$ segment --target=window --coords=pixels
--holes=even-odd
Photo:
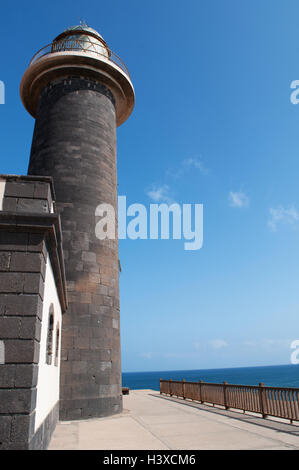
[[[55,357],[55,364],[56,368],[58,366],[59,354],[59,346],[60,336],[59,323],[57,323],[56,328],[56,340]]]
[[[53,364],[52,363],[53,349],[53,337],[54,317],[54,308],[52,303],[50,306],[49,312],[49,316],[48,331],[47,336],[46,355],[46,363],[49,365]]]

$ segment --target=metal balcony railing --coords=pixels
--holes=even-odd
[[[33,57],[30,62],[30,65],[35,63],[44,56],[54,53],[64,52],[69,51],[84,52],[109,62],[110,61],[117,66],[130,78],[129,71],[124,63],[116,53],[107,48],[99,42],[96,42],[84,39],[83,40],[77,39],[71,39],[69,40],[64,40],[53,42],[45,46],[38,51]]]

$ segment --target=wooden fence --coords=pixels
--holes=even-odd
[[[214,383],[180,381],[164,380],[160,379],[160,393],[178,397],[179,398],[195,400],[201,403],[210,403],[214,405],[220,405],[225,407],[225,409],[233,408],[262,414],[263,418],[270,416],[289,419],[291,423],[294,421],[299,421],[299,388],[289,388],[267,387],[261,382],[259,386],[237,385],[232,385],[225,382],[220,384]]]

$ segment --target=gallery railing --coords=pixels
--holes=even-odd
[[[33,64],[43,57],[50,54],[60,52],[67,52],[72,51],[74,52],[85,53],[94,57],[96,57],[105,61],[112,62],[122,69],[123,72],[130,78],[129,71],[124,63],[116,53],[96,42],[77,39],[76,40],[72,39],[73,40],[62,40],[54,42],[45,46],[38,51],[33,57],[30,62],[30,64]]]
[[[289,388],[267,387],[261,382],[259,386],[237,385],[231,385],[226,382],[219,384],[213,383],[180,381],[164,380],[160,379],[160,393],[178,397],[179,398],[195,400],[201,403],[210,403],[214,405],[222,405],[226,409],[233,408],[262,414],[263,418],[270,416],[289,419],[291,423],[294,421],[299,421],[299,388]]]

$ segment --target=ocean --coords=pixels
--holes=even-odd
[[[195,381],[203,380],[204,382],[221,383],[225,381],[231,384],[257,385],[262,381],[266,386],[289,387],[294,387],[299,388],[299,365],[288,364],[288,365],[267,366],[232,368],[193,370],[167,371],[139,372],[127,372],[122,374],[122,383],[123,387],[128,387],[132,390],[145,389],[159,390],[159,382],[160,378],[165,379]]]

